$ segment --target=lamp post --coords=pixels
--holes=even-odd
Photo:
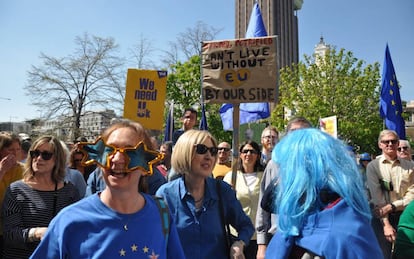
[[[14,132],[14,129],[12,121],[13,118],[19,118],[16,116],[10,116],[9,129],[10,132]]]
[[[0,100],[4,100],[11,101],[11,98],[4,97],[0,97]],[[9,130],[11,131],[12,126],[11,125],[11,119],[10,117],[10,121]]]

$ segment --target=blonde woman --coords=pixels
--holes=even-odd
[[[183,176],[160,187],[156,194],[164,198],[167,202],[177,227],[186,258],[213,258],[217,259],[226,258],[244,258],[243,249],[249,242],[254,230],[251,220],[245,214],[234,192],[228,184],[211,177],[217,158],[217,143],[214,137],[207,131],[193,130],[187,130],[177,141],[172,154],[172,168]],[[227,238],[224,228],[224,223],[228,223],[237,230],[238,235],[232,245],[227,244]],[[224,206],[221,214],[220,202]]]

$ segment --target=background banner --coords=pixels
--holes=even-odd
[[[148,70],[128,69],[126,86],[126,90],[124,106],[124,118],[139,122],[147,129],[157,130],[161,130],[163,129],[165,101],[166,95],[167,71]]]
[[[331,117],[320,118],[319,123],[320,121],[320,128],[322,131],[327,133],[335,138],[337,138],[338,133],[337,130],[337,116],[329,116]]]

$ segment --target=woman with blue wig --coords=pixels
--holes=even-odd
[[[370,224],[371,216],[361,177],[354,159],[350,156],[342,142],[317,129],[302,129],[289,134],[276,146],[271,158],[279,167],[279,181],[276,186],[274,203],[275,213],[279,215],[278,229],[271,241],[266,253],[266,258],[301,258],[306,254],[311,257],[336,258],[382,258],[382,254]]]

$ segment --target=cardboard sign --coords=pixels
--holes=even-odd
[[[218,41],[202,42],[202,65],[203,83],[202,81],[203,94],[205,103],[234,103],[275,102],[277,97],[277,78],[278,74],[277,55],[277,39],[276,36],[264,37]]]

